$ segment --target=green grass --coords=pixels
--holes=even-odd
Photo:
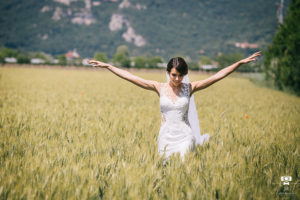
[[[197,146],[194,151],[187,154],[184,162],[181,161],[179,154],[175,155],[164,165],[157,151],[157,138],[160,126],[159,98],[155,93],[139,88],[107,71],[18,68],[1,67],[0,75],[0,199],[175,199],[278,199],[283,187],[280,180],[280,176],[289,175],[293,178],[289,189],[296,197],[300,197],[299,167],[300,119],[300,98],[258,86],[246,79],[233,76],[225,79],[206,89],[195,94],[195,98],[202,134],[210,132],[211,140],[203,146]],[[147,79],[165,81],[165,73],[133,73]],[[197,74],[189,76],[193,80],[198,80],[206,77]]]

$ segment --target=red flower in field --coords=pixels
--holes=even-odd
[[[248,115],[244,115],[244,118],[247,119],[248,119]]]
[[[83,92],[80,92],[80,95],[83,95]]]

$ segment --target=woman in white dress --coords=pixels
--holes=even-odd
[[[106,68],[118,76],[133,83],[134,84],[145,89],[156,92],[160,98],[160,106],[162,117],[162,121],[158,138],[158,153],[161,155],[165,155],[167,158],[174,153],[179,152],[183,161],[185,153],[189,150],[193,150],[196,144],[202,144],[206,138],[200,136],[200,132],[191,126],[192,122],[197,116],[194,107],[194,117],[190,117],[191,109],[190,110],[192,101],[190,100],[193,93],[208,87],[227,76],[242,65],[256,60],[256,57],[260,56],[260,52],[257,52],[247,58],[241,60],[223,69],[206,79],[192,82],[182,81],[187,78],[188,67],[184,59],[177,57],[170,60],[167,66],[167,76],[170,81],[166,83],[161,83],[151,80],[146,80],[109,64],[94,60],[90,60],[89,63],[96,67]]]

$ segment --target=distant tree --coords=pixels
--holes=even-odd
[[[116,53],[118,54],[122,54],[128,57],[130,56],[128,47],[126,45],[122,45],[118,47]]]
[[[150,68],[157,68],[157,64],[160,63],[164,62],[163,61],[163,59],[161,57],[157,56],[151,57],[153,56],[150,56],[148,57],[146,63],[147,61],[147,66]]]
[[[127,47],[128,46],[123,45],[118,47],[116,53],[113,58],[113,62],[122,66],[123,67],[129,68],[130,66],[130,61],[131,63],[129,56],[129,51]]]
[[[53,61],[53,56],[50,54],[48,54],[44,52],[39,52],[38,54],[39,58],[43,59],[44,60],[46,64],[51,64]]]
[[[185,59],[185,57],[184,55],[180,54],[176,54],[172,57],[174,58],[175,57],[180,57],[184,59]],[[185,60],[185,61],[186,61],[187,60]]]
[[[202,65],[208,65],[212,64],[212,60],[208,57],[206,56],[202,56],[200,57],[199,58],[199,64]]]
[[[3,64],[5,63],[5,59],[0,53],[0,63]]]
[[[43,60],[46,64],[49,64],[53,63],[53,59],[54,59],[52,55],[50,54],[48,54],[44,52],[30,52],[28,53],[30,58],[38,58]]]
[[[118,53],[114,55],[113,59],[114,63],[121,65],[123,67],[129,68],[130,66],[130,58],[122,54]]]
[[[300,0],[292,0],[289,7],[287,15],[284,20],[284,23],[280,25],[274,38],[271,45],[266,49],[265,54],[265,72],[267,80],[273,80],[276,86],[280,89],[285,89],[290,90],[294,92],[298,95],[300,95],[300,22]]]
[[[66,65],[67,64],[67,60],[65,56],[66,55],[57,55],[56,58],[58,59],[59,63],[59,65]]]
[[[16,50],[5,47],[3,47],[0,52],[0,55],[5,58],[6,57],[13,57],[17,58],[18,54],[18,51]]]
[[[21,54],[20,53],[17,57],[17,62],[20,64],[29,64],[30,62],[30,58],[28,56]]]
[[[34,58],[39,58],[45,60],[47,59],[45,53],[41,52],[34,52],[36,53],[32,53],[34,54],[30,56],[34,56]]]
[[[135,62],[134,67],[139,68],[145,68],[146,66],[146,60],[142,57],[138,57],[134,58],[134,64]]]
[[[76,58],[73,62],[75,66],[82,66],[82,58],[78,57],[80,58]]]
[[[240,53],[234,53],[226,55],[224,54],[220,55],[214,58],[218,62],[219,66],[219,67],[223,68],[228,66],[244,58],[244,55]]]
[[[95,52],[94,57],[95,60],[101,61],[107,63],[108,61],[106,54],[102,52]]]
[[[187,62],[189,69],[194,70],[199,70],[199,64],[194,62],[189,62],[188,64]]]

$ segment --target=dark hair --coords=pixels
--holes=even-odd
[[[188,72],[188,67],[186,63],[183,58],[179,57],[177,57],[170,59],[170,60],[167,65],[167,71],[170,73],[171,70],[174,66],[176,70],[182,75],[186,75]]]

